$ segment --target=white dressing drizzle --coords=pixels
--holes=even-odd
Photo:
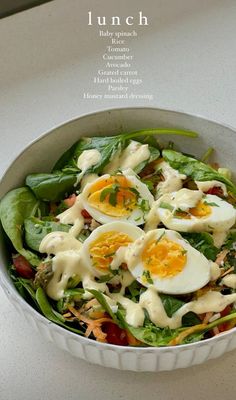
[[[156,200],[158,201],[154,201],[149,212],[146,217],[146,223],[145,221],[144,231],[147,232],[154,229],[159,225],[160,221],[159,214],[158,216],[157,210],[160,204],[160,200]]]
[[[210,267],[210,280],[213,281],[217,280],[220,276],[221,274],[221,270],[218,264],[214,262],[211,262]]]
[[[182,180],[186,179],[186,175],[182,174],[181,174],[176,170],[171,167],[166,161],[162,161],[158,166],[158,170],[161,170],[161,173],[164,178],[164,181],[159,183],[156,188],[156,198],[158,198],[164,194],[180,190],[182,188],[183,184]]]
[[[52,232],[46,235],[42,240],[39,247],[39,250],[41,253],[54,254],[54,255],[60,252],[62,252],[66,250],[80,250],[82,245],[83,244],[79,241],[69,233],[68,232],[64,232],[56,231],[57,232]]]
[[[177,210],[178,209],[185,212],[192,208],[196,206],[202,198],[203,194],[204,193],[198,190],[192,190],[184,188],[176,192],[169,194],[163,195],[161,199],[164,203],[165,202],[171,201],[171,204],[174,208],[173,212]]]
[[[230,274],[226,275],[221,281],[221,284],[233,289],[236,289],[236,274]]]
[[[231,304],[236,301],[236,293],[228,295],[223,295],[219,292],[211,291],[208,292],[204,295],[195,300],[185,304],[174,313],[172,317],[168,317],[165,311],[164,307],[160,298],[155,288],[150,286],[140,297],[140,305],[147,310],[151,320],[153,323],[162,328],[167,327],[174,329],[181,327],[182,323],[182,317],[187,313],[191,311],[197,314],[201,314],[209,312],[221,312],[227,305]]]
[[[63,297],[64,291],[66,288],[69,278],[74,276],[78,274],[78,266],[81,262],[81,253],[77,251],[71,250],[62,251],[57,254],[52,261],[52,265],[53,277],[49,282],[47,286],[47,293],[49,297],[55,300],[58,300]]]
[[[144,161],[148,160],[150,156],[150,153],[149,148],[147,144],[143,145],[140,143],[135,141],[131,141],[129,145],[121,152],[119,149],[116,154],[113,158],[107,165],[104,169],[104,173],[106,173],[110,174],[119,169],[120,170],[124,170],[129,168],[134,169],[140,164]]]
[[[121,247],[117,250],[115,255],[114,256],[110,266],[111,270],[117,270],[120,266],[121,264],[125,262],[126,259],[125,259],[127,248],[127,247],[123,246],[125,247]]]
[[[227,237],[228,231],[214,231],[212,235],[214,243],[215,246],[219,248],[221,248],[221,247],[224,243]]]
[[[81,192],[82,192],[86,185],[95,181],[98,177],[98,175],[93,173],[89,174],[88,174],[84,176],[83,177],[81,181],[81,184],[80,188]]]
[[[77,162],[77,166],[81,171],[82,175],[83,174],[91,167],[97,164],[101,159],[101,153],[96,149],[91,149],[89,150],[84,150],[78,158]]]
[[[137,327],[142,326],[143,324],[145,315],[142,306],[138,303],[136,303],[126,297],[125,297],[118,293],[115,293],[110,295],[112,299],[121,304],[124,308],[126,312],[126,317],[125,315],[126,322],[132,326]]]
[[[75,202],[73,206],[69,208],[62,213],[58,215],[57,216],[57,217],[61,223],[73,225],[69,232],[74,236],[78,236],[84,225],[84,219],[81,213],[82,209],[83,209],[82,198],[81,194],[80,193],[77,197]]]

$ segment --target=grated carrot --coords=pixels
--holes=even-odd
[[[214,335],[218,335],[220,332],[217,326],[215,327],[214,327],[212,331],[213,331]]]
[[[228,249],[225,249],[221,251],[218,255],[215,262],[220,266],[225,259],[225,258],[227,255],[229,251]]]
[[[232,267],[230,268],[224,272],[221,276],[221,278],[234,271],[234,267]]]
[[[205,315],[205,316],[202,322],[203,324],[207,324],[213,315],[213,312],[207,312]]]
[[[78,320],[83,322],[87,324],[87,328],[85,334],[86,337],[89,337],[92,332],[97,341],[106,342],[106,333],[103,332],[101,328],[102,324],[106,322],[110,322],[114,323],[114,322],[111,318],[107,317],[103,317],[95,320],[89,318],[83,315],[72,306],[68,306],[69,311],[78,318]]]
[[[143,343],[137,339],[127,330],[126,331],[126,336],[128,341],[128,345],[133,346],[138,346]]]

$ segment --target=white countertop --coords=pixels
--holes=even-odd
[[[140,105],[173,108],[215,119],[236,127],[236,57],[235,53],[236,35],[236,0],[164,0],[118,0],[57,0],[0,21],[0,146],[1,150],[0,174],[23,147],[42,133],[63,122],[82,114],[105,108]],[[125,372],[102,368],[71,357],[51,344],[46,343],[18,316],[0,288],[0,398],[5,400],[102,399],[153,399],[170,400],[231,399],[235,394],[236,350],[218,359],[189,369],[155,374]],[[140,10],[148,17],[149,26],[131,27],[138,33],[138,37],[127,41],[131,53],[135,57],[133,65],[143,80],[142,88],[132,88],[133,93],[153,93],[153,100],[82,99],[84,93],[104,93],[104,86],[94,85],[92,79],[98,69],[105,66],[101,57],[108,42],[106,38],[98,38],[98,26],[87,26],[87,14],[90,9],[94,15],[137,15]],[[130,30],[122,25],[121,30]]]

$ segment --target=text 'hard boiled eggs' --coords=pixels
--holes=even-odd
[[[200,191],[185,189],[181,189],[180,191],[163,195],[160,200],[156,209],[156,213],[160,220],[167,228],[179,231],[180,232],[199,232],[204,231],[208,232],[217,231],[225,231],[231,228],[235,224],[236,216],[236,211],[232,205],[215,195],[211,195],[209,194],[205,195]]]
[[[127,222],[112,222],[96,228],[86,240],[83,245],[83,257],[87,264],[89,269],[98,276],[101,276],[105,274],[111,273],[117,269],[125,260],[125,253],[129,245],[142,235],[143,231],[139,228]]]
[[[135,225],[142,225],[145,221],[145,216],[150,209],[154,199],[152,195],[145,184],[143,184],[133,173],[133,176],[129,169],[126,174],[125,170],[122,174],[111,175],[107,174],[100,177],[90,184],[86,185],[82,193],[82,200],[84,209],[97,221],[103,224],[119,220],[120,221],[127,221]]]
[[[137,280],[146,287],[153,286],[160,292],[168,294],[180,294],[189,293],[199,289],[206,285],[210,279],[211,262],[208,261],[205,256],[195,249],[176,232],[169,230],[161,229],[157,229],[148,232],[134,242],[129,248],[126,256],[128,269]]]

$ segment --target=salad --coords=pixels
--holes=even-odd
[[[9,268],[9,274],[21,296],[33,307],[51,321],[75,333],[100,342],[126,346],[171,346],[191,343],[209,338],[231,329],[236,325],[236,229],[236,187],[231,180],[231,171],[209,162],[212,149],[208,150],[201,160],[176,150],[172,141],[165,148],[158,143],[156,136],[162,134],[184,135],[195,138],[197,133],[172,129],[150,129],[114,136],[81,138],[61,156],[50,173],[34,173],[26,176],[25,186],[9,191],[0,201],[0,217],[3,228],[9,239],[9,250],[12,256]]]

